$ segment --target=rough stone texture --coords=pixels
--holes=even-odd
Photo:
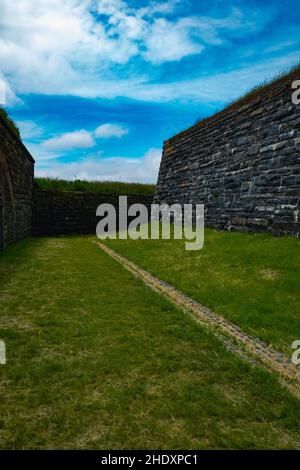
[[[245,231],[269,231],[275,235],[287,234],[299,236],[300,230],[299,202],[300,198],[300,106],[292,103],[292,81],[300,78],[298,72],[278,81],[264,89],[258,94],[199,123],[165,142],[155,198],[155,203],[203,203],[205,207],[205,220],[206,226],[222,229]]]
[[[11,243],[27,236],[31,233],[32,211],[32,194],[34,170],[34,160],[26,148],[22,143],[10,130],[4,120],[0,119],[0,249]]]
[[[117,194],[72,191],[72,192],[49,190],[34,190],[33,201],[33,235],[39,236],[48,235],[79,234],[94,234],[96,231],[96,226],[101,218],[96,216],[96,210],[99,205],[105,203],[110,203],[116,208],[116,212],[118,217],[119,197]],[[153,196],[133,195],[129,195],[127,200],[128,206],[136,203],[145,204],[150,212],[150,206],[153,200]]]

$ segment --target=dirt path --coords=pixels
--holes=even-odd
[[[97,244],[99,248],[121,264],[125,268],[145,283],[150,288],[163,295],[180,309],[192,316],[194,320],[209,328],[223,343],[227,349],[234,352],[253,365],[262,365],[269,369],[278,373],[282,384],[290,389],[293,394],[300,398],[300,372],[298,368],[291,363],[290,359],[279,352],[269,347],[260,340],[249,335],[240,328],[184,294],[169,284],[159,279],[154,276],[100,242],[92,242]]]

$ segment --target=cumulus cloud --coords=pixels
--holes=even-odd
[[[124,126],[119,125],[110,123],[106,123],[101,125],[95,129],[94,133],[95,137],[100,138],[108,138],[115,137],[119,138],[128,134],[129,132],[128,128]]]
[[[71,132],[65,133],[57,137],[50,138],[43,142],[42,146],[47,150],[52,150],[56,151],[65,150],[70,150],[86,148],[90,148],[95,146],[95,142],[90,132],[82,129],[82,130]]]
[[[90,157],[84,160],[70,163],[52,163],[48,161],[43,161],[43,159],[37,159],[36,175],[42,177],[48,177],[70,179],[79,178],[77,179],[93,180],[120,181],[129,182],[156,183],[161,157],[161,149],[154,148],[148,150],[142,157],[138,158],[119,157],[103,158],[105,157],[97,158]]]
[[[190,30],[186,23],[179,21],[174,24],[162,18],[155,20],[150,31],[145,38],[146,51],[144,53],[145,58],[154,63],[173,61],[179,60],[186,56],[193,54],[199,53],[204,49],[203,45],[190,39]]]
[[[58,158],[62,152],[80,149],[85,149],[94,147],[97,144],[95,139],[120,138],[129,133],[129,129],[122,125],[108,123],[104,123],[96,128],[94,131],[88,131],[84,129],[64,133],[58,136],[52,137],[43,141],[39,144],[31,144],[29,141],[28,145],[32,150],[36,156],[42,155],[44,159],[51,158]],[[18,124],[20,128],[22,137],[25,139],[30,139],[41,136],[43,134],[43,130],[32,121],[19,121]]]

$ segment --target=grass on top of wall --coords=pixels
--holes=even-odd
[[[247,92],[239,98],[230,103],[229,103],[228,107],[232,107],[241,104],[245,103],[252,98],[257,96],[266,90],[269,86],[298,72],[300,75],[300,62],[288,69],[285,69],[281,71],[274,76],[270,78],[265,80],[252,88]]]
[[[132,194],[139,195],[154,195],[155,189],[155,185],[151,184],[132,183],[105,181],[89,181],[77,179],[75,180],[69,180],[46,178],[35,178],[35,188],[42,190],[50,190],[73,191],[102,192],[113,193],[123,195],[128,195]]]
[[[18,138],[20,138],[20,133],[19,129],[15,123],[10,117],[6,110],[0,106],[0,117],[6,124],[14,135]]]
[[[286,79],[290,76],[299,73],[299,79],[300,77],[300,61],[292,67],[282,70],[274,76],[267,78],[262,82],[258,84],[252,88],[236,99],[227,103],[224,107],[218,114],[230,109],[235,108],[239,106],[245,105],[252,99],[261,95],[272,85],[281,80]],[[199,124],[208,120],[213,117],[216,113],[205,117],[199,117],[196,122],[195,125]]]

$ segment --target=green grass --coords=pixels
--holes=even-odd
[[[0,106],[0,117],[5,121],[7,125],[14,135],[18,138],[20,138],[20,133],[19,129],[15,123],[10,117],[5,109]]]
[[[72,180],[67,180],[46,178],[35,178],[35,189],[50,190],[75,191],[104,192],[115,193],[122,195],[128,195],[133,194],[140,195],[154,195],[155,185],[148,184],[132,183],[101,181]]]
[[[300,62],[298,62],[291,67],[282,70],[273,76],[267,78],[262,82],[258,84],[252,88],[243,95],[237,99],[229,103],[227,107],[235,107],[236,105],[240,105],[265,92],[271,85],[296,73],[300,73]]]
[[[209,229],[206,231],[204,249],[197,251],[186,251],[182,240],[111,240],[107,242],[111,247],[150,272],[170,283],[198,301],[242,327],[247,332],[262,339],[290,356],[292,352],[291,345],[293,341],[300,338],[300,240],[289,237],[275,238],[267,234],[251,234],[219,232]]]
[[[247,91],[241,96],[226,104],[224,107],[218,114],[222,113],[227,110],[241,106],[247,104],[251,100],[255,98],[260,96],[269,89],[271,85],[294,74],[300,74],[300,62],[298,62],[291,67],[282,70],[273,76],[267,78],[263,81]],[[215,115],[215,113],[205,117],[199,117],[196,121],[194,125],[196,125],[206,121]]]
[[[97,248],[89,237],[51,238],[27,240],[10,247],[0,255],[1,308],[0,327],[0,338],[6,341],[8,364],[0,366],[0,447],[7,449],[85,448],[90,449],[155,448],[159,449],[256,448],[299,448],[300,401],[281,388],[276,377],[257,368],[252,368],[224,349],[216,338],[143,284]],[[166,264],[168,257],[163,257],[160,264]],[[140,245],[137,253],[145,254]]]

